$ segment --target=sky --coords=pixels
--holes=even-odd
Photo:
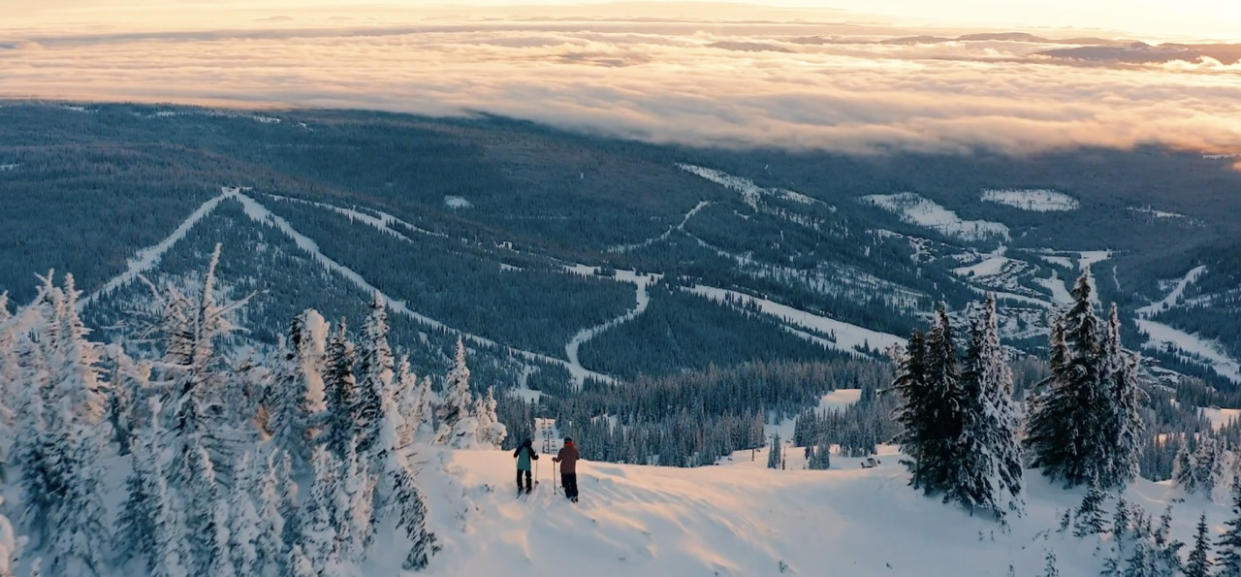
[[[1078,146],[1128,146],[1157,143],[1207,152],[1241,152],[1241,45],[1241,3],[1213,0],[1022,0],[996,1],[854,0],[753,2],[505,2],[483,0],[445,5],[422,1],[350,2],[339,0],[0,0],[0,97],[272,107],[347,107],[449,116],[486,112],[647,141],[735,147],[768,145],[870,154],[893,150],[967,152],[981,148],[1016,154]],[[968,36],[1013,31],[1027,36]]]

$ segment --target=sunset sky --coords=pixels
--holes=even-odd
[[[1241,47],[1180,48],[1135,46],[1131,42],[1224,43],[1241,40],[1241,4],[1223,0],[1044,0],[986,1],[857,0],[730,3],[470,2],[447,7],[434,2],[351,2],[319,0],[190,1],[124,0],[0,0],[0,97],[136,101],[224,105],[370,108],[439,115],[483,111],[646,140],[734,146],[760,144],[870,152],[892,149],[965,151],[980,146],[1014,153],[1075,145],[1130,146],[1148,141],[1229,153],[1241,148]],[[963,34],[1014,32],[1033,33],[1037,38],[957,38]]]

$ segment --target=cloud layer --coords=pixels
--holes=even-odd
[[[176,30],[0,29],[0,96],[248,105],[371,108],[446,116],[481,111],[650,141],[729,146],[771,145],[868,153],[896,150],[965,152],[980,147],[1017,154],[1080,145],[1127,147],[1150,142],[1218,152],[1241,150],[1241,64],[1228,61],[1229,48],[1157,50],[1090,39],[1053,40],[1025,35],[961,36],[944,32],[801,22],[714,22],[668,19],[441,21],[323,24],[301,27],[294,15],[272,14],[233,27]],[[1159,58],[1117,57],[1155,52]]]

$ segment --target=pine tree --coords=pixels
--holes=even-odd
[[[958,466],[953,491],[969,509],[979,507],[993,512],[1002,518],[1007,512],[1021,510],[1020,496],[1022,489],[1022,454],[1017,439],[1019,419],[1012,397],[1012,377],[999,340],[995,297],[989,294],[986,298],[981,314],[975,319],[961,377],[965,403],[963,429],[956,449]]]
[[[1045,556],[1045,565],[1041,577],[1059,577],[1060,573],[1057,567],[1057,558],[1053,551],[1047,549]]]
[[[377,292],[372,302],[370,314],[363,328],[363,339],[358,360],[359,370],[359,382],[351,411],[357,437],[357,451],[367,459],[373,459],[373,452],[378,441],[383,396],[393,387],[392,383],[395,375],[394,358],[387,340],[388,327],[384,299]]]
[[[780,435],[777,433],[773,436],[769,452],[767,468],[772,469],[781,469],[783,461],[782,446]]]
[[[372,526],[378,526],[380,517],[397,518],[396,529],[402,530],[410,547],[403,562],[403,568],[407,570],[421,570],[428,565],[430,556],[438,550],[437,537],[426,528],[426,503],[400,445],[399,432],[403,424],[396,403],[390,394],[381,398],[380,435],[377,440],[380,448],[376,453],[381,459],[375,472],[379,476],[374,510],[372,516]]]
[[[282,346],[283,354],[274,379],[268,428],[272,444],[289,453],[297,470],[303,470],[309,461],[314,415],[321,409],[323,394],[322,343],[316,343],[316,336],[312,327],[322,324],[322,319],[314,310],[308,310],[293,318]]]
[[[477,438],[477,420],[472,413],[473,397],[470,388],[470,371],[466,363],[466,351],[463,341],[459,338],[457,344],[454,365],[447,376],[441,405],[436,415],[440,424],[436,440],[437,444],[449,445],[455,448],[472,448]]]
[[[339,476],[341,464],[327,448],[319,447],[314,450],[312,461],[314,475],[311,498],[308,503],[302,526],[302,542],[311,565],[317,573],[324,573],[329,567],[338,565],[341,545],[345,541],[338,532],[346,527],[335,525],[334,521],[339,518],[338,505],[343,499],[344,488],[341,484]]]
[[[1173,482],[1185,492],[1191,494],[1199,492],[1197,469],[1197,464],[1195,461],[1195,454],[1190,452],[1188,443],[1183,443],[1180,447],[1174,459],[1172,476]]]
[[[1137,453],[1142,437],[1142,426],[1138,409],[1139,399],[1133,361],[1120,351],[1118,322],[1105,328],[1094,313],[1091,297],[1092,289],[1088,270],[1078,280],[1073,292],[1074,305],[1053,323],[1051,334],[1051,377],[1039,387],[1043,389],[1033,397],[1025,442],[1034,466],[1042,468],[1044,474],[1070,485],[1080,485],[1095,479],[1106,489],[1128,483],[1136,471]]]
[[[1104,518],[1104,508],[1107,495],[1101,490],[1096,482],[1092,482],[1075,512],[1074,527],[1074,536],[1079,537],[1102,534],[1107,531],[1106,522]]]
[[[353,419],[353,411],[357,395],[357,385],[353,369],[355,358],[353,344],[347,339],[345,319],[341,319],[327,351],[325,383],[326,397],[326,423],[323,435],[325,444],[334,454],[337,459],[343,460],[351,452],[355,452],[355,423]]]
[[[1216,543],[1218,551],[1216,562],[1218,577],[1241,577],[1241,480],[1234,480],[1231,490],[1232,496],[1232,516],[1225,524],[1226,530],[1221,534]]]
[[[278,479],[280,475],[278,470],[283,460],[278,450],[269,455],[264,464],[256,463],[259,469],[251,479],[250,491],[258,516],[258,539],[256,546],[258,566],[262,574],[279,575],[286,575],[289,568],[285,565],[289,560],[289,544],[285,538],[285,518],[282,512],[284,506]]]
[[[1111,413],[1106,430],[1106,440],[1114,445],[1107,451],[1109,458],[1107,475],[1110,486],[1123,485],[1135,479],[1139,472],[1139,459],[1145,439],[1145,429],[1141,414],[1143,395],[1139,387],[1137,374],[1138,360],[1122,349],[1119,315],[1114,303],[1111,307],[1103,348],[1103,378],[1111,408]]]
[[[230,556],[238,576],[259,575],[261,554],[259,550],[262,525],[252,491],[257,481],[255,466],[251,454],[245,453],[236,468],[235,487],[231,495],[230,505],[229,550]]]
[[[893,389],[901,394],[902,404],[894,417],[906,428],[899,439],[904,453],[912,458],[904,463],[912,472],[911,485],[927,494],[943,494],[945,500],[971,504],[972,500],[967,494],[965,483],[958,482],[958,473],[963,457],[962,436],[968,403],[957,368],[957,353],[950,321],[945,308],[941,305],[932,328],[924,339],[917,333],[912,335]]]
[[[1205,514],[1203,514],[1197,526],[1193,548],[1190,553],[1185,568],[1185,577],[1209,577],[1212,564],[1209,557],[1210,553],[1210,545]]]
[[[494,396],[494,389],[489,386],[486,396],[478,399],[475,404],[474,412],[478,422],[476,445],[481,448],[489,448],[496,449],[500,448],[507,434],[507,430],[504,424],[499,422],[496,412],[497,402]]]
[[[927,489],[930,481],[926,466],[931,462],[932,437],[932,424],[929,418],[932,405],[931,390],[926,371],[927,352],[923,336],[916,330],[910,337],[907,347],[901,356],[898,375],[891,389],[900,394],[902,401],[893,418],[902,425],[902,434],[898,439],[903,453],[911,457],[905,464],[912,474],[910,484],[916,489]]]

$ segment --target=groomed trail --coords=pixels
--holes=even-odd
[[[1097,575],[1104,557],[1095,555],[1098,538],[1081,539],[1054,532],[1060,513],[1081,501],[1081,490],[1066,491],[1043,480],[1036,470],[1026,472],[1028,515],[1013,520],[1009,533],[994,523],[919,494],[906,485],[907,476],[896,455],[885,454],[877,468],[861,469],[858,459],[834,457],[832,471],[802,471],[801,449],[788,449],[790,471],[766,470],[766,451],[736,453],[731,464],[689,469],[579,462],[580,502],[575,505],[553,492],[550,454],[540,460],[540,484],[531,496],[516,499],[512,452],[488,451],[427,452],[419,477],[431,508],[431,523],[443,546],[425,574],[441,576],[530,575],[540,577],[772,576],[785,575],[864,577],[1002,577],[1013,567],[1015,576],[1040,575],[1047,549],[1055,550],[1061,575]],[[1227,518],[1227,509],[1193,496],[1174,506],[1174,533],[1184,541],[1192,540],[1192,525],[1203,510],[1216,526]],[[1125,496],[1156,516],[1182,494],[1169,485],[1138,481]]]

